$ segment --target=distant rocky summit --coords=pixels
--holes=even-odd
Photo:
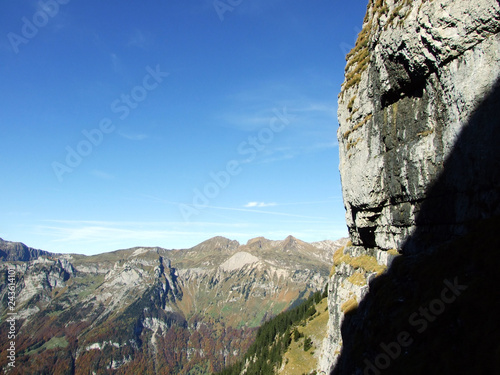
[[[331,267],[333,254],[347,240],[307,243],[291,236],[279,242],[259,237],[242,244],[222,237],[214,237],[190,249],[178,250],[139,247],[91,256],[50,253],[32,249],[22,244],[2,241],[0,247],[6,258],[0,265],[0,332],[6,333],[10,327],[6,319],[9,313],[16,313],[16,367],[10,374],[52,373],[57,374],[115,373],[120,374],[210,374],[237,360],[254,340],[257,327],[270,318],[308,298],[313,293],[325,287]],[[0,340],[0,352],[7,352],[8,340]],[[6,356],[0,356],[0,368],[7,369]],[[11,299],[16,302],[14,311],[8,303]]]
[[[47,256],[52,254],[49,252],[32,248],[27,246],[23,243],[6,241],[0,238],[0,261],[29,261],[37,259],[40,256],[45,255]]]
[[[497,232],[500,225],[500,5],[498,0],[371,0],[356,45],[348,55],[344,81],[338,100],[340,170],[347,225],[352,242],[334,255],[335,267],[329,282],[329,336],[324,342],[321,371],[337,374],[363,374],[500,373],[500,345],[484,338],[500,332],[499,324],[489,317],[497,310],[493,301],[499,301],[499,293],[487,278],[496,273],[491,269],[500,247]],[[440,300],[450,282],[463,287],[455,303],[449,305]],[[417,313],[430,306],[435,313],[423,318]],[[412,344],[404,347],[397,337],[405,333],[409,336],[402,335]]]

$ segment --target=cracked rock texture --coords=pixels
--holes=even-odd
[[[329,303],[330,317],[328,337],[324,341],[319,370],[328,373],[335,368],[343,347],[341,328],[348,311],[356,308],[370,291],[370,281],[375,277],[373,257],[379,266],[389,266],[396,249],[409,257],[433,250],[468,233],[481,220],[500,216],[500,160],[498,149],[500,130],[498,111],[500,80],[500,6],[498,0],[426,0],[370,0],[364,22],[355,47],[346,57],[345,79],[339,98],[338,118],[340,126],[338,130],[341,178],[347,225],[352,243],[334,257],[335,267],[329,282]],[[363,255],[372,259],[369,263],[361,262]],[[338,368],[335,373],[345,373]]]
[[[400,248],[415,228],[417,216],[424,201],[430,198],[439,204],[442,197],[453,196],[455,204],[444,213],[435,209],[436,215],[425,217],[430,232],[438,228],[444,241],[466,232],[467,222],[499,214],[500,210],[497,172],[490,180],[478,185],[479,176],[492,175],[492,162],[481,169],[485,158],[494,159],[498,162],[496,155],[476,153],[482,145],[475,145],[459,150],[463,172],[453,174],[441,189],[429,189],[443,171],[460,134],[470,122],[476,108],[495,85],[500,72],[500,5],[496,0],[426,1],[389,1],[370,2],[358,45],[348,57],[345,81],[339,99],[339,117],[340,169],[347,224],[354,245],[384,249]],[[479,130],[485,135],[499,131],[494,128],[495,122],[483,122]]]

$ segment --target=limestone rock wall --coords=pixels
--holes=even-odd
[[[355,47],[346,58],[345,79],[339,97],[338,117],[340,125],[338,132],[341,177],[347,224],[352,242],[334,256],[335,266],[329,281],[329,306],[330,316],[328,337],[324,341],[319,370],[327,375],[335,366],[342,350],[341,326],[350,310],[355,309],[370,291],[370,281],[389,265],[398,251],[410,257],[466,234],[473,224],[480,220],[500,215],[500,119],[499,112],[500,98],[500,5],[498,0],[370,0],[364,22]]]
[[[385,271],[397,254],[394,250],[389,252],[376,249],[367,250],[349,243],[344,247],[340,248],[334,255],[334,265],[328,286],[328,306],[329,312],[328,333],[323,342],[319,364],[320,372],[329,373],[334,367],[341,352],[343,342],[340,329],[346,314],[356,308],[361,300],[365,297],[369,290],[369,283],[376,277]]]
[[[499,206],[492,204],[491,194],[495,194],[494,201],[499,202],[499,191],[485,191],[489,187],[474,186],[477,176],[469,170],[479,166],[484,155],[471,155],[464,151],[463,160],[467,173],[454,177],[460,180],[460,185],[451,180],[447,189],[433,192],[429,188],[443,172],[445,163],[460,134],[469,122],[474,111],[484,97],[492,90],[500,73],[500,6],[497,0],[425,1],[399,1],[383,0],[370,3],[358,44],[348,57],[345,80],[339,99],[339,120],[340,168],[347,223],[352,241],[356,245],[386,249],[399,248],[413,231],[423,202],[432,192],[435,197],[456,194],[463,196],[456,199],[463,207],[453,207],[452,217],[443,215],[427,218],[430,227],[440,226],[439,231],[450,236],[462,233],[467,221],[499,212]],[[470,198],[470,189],[485,189]]]

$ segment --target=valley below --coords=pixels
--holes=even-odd
[[[0,278],[1,317],[0,335],[7,337],[10,327],[7,317],[15,317],[16,366],[9,369],[8,360],[2,355],[0,366],[12,374],[45,373],[70,374],[134,374],[138,373],[165,374],[208,374],[216,372],[237,361],[254,341],[257,328],[266,321],[303,301],[326,285],[332,264],[333,253],[345,244],[346,240],[307,243],[290,236],[279,242],[256,237],[244,245],[222,237],[215,237],[190,249],[178,250],[139,247],[92,256],[57,254],[36,250],[19,243],[0,241]],[[9,350],[7,340],[2,340],[1,352]],[[15,307],[10,309],[9,296],[15,296]]]

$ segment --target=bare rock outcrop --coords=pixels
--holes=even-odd
[[[492,221],[500,216],[500,119],[498,115],[500,100],[500,3],[495,0],[414,0],[370,0],[364,22],[355,47],[346,58],[345,78],[339,98],[338,116],[340,125],[338,132],[342,189],[351,243],[334,255],[335,267],[329,280],[329,333],[324,342],[319,371],[336,374],[399,373],[397,363],[402,352],[387,365],[373,362],[385,355],[379,345],[387,338],[376,330],[397,333],[404,332],[409,316],[443,287],[443,280],[469,280],[469,290],[479,290],[482,274],[487,274],[486,263],[472,256],[473,252],[459,246],[461,242],[469,244],[482,236],[474,237],[483,222],[491,233]],[[426,332],[426,336],[416,336],[412,351],[424,350],[432,341],[445,342],[438,329],[448,330],[448,337],[460,337],[441,347],[457,353],[464,348],[456,346],[464,338],[457,333],[475,315],[465,316],[458,306],[469,306],[475,300],[472,294],[447,312],[447,321]],[[466,363],[474,363],[474,359],[459,357]],[[417,368],[407,368],[408,373],[419,373]],[[422,368],[433,364],[422,360]],[[449,365],[459,368],[461,361]],[[494,298],[489,295],[482,303]],[[449,256],[455,250],[456,258]]]
[[[352,241],[355,245],[385,249],[400,248],[415,229],[417,217],[425,201],[432,200],[434,204],[442,206],[443,210],[436,209],[424,219],[429,231],[439,231],[443,239],[463,234],[468,222],[500,213],[499,167],[496,149],[478,143],[495,137],[499,132],[496,121],[487,121],[498,112],[487,113],[480,119],[473,116],[479,105],[494,88],[500,75],[500,4],[494,0],[470,1],[371,1],[357,45],[348,57],[345,81],[339,99],[339,120],[340,168],[347,223]],[[430,188],[441,177],[450,163],[459,163],[438,190]],[[458,143],[464,131],[474,126],[476,142],[472,144]]]

